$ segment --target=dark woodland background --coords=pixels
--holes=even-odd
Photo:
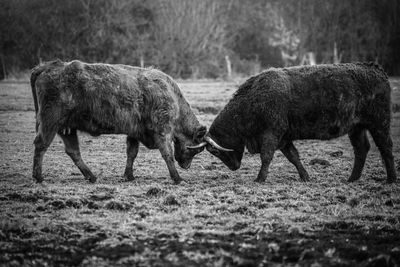
[[[65,60],[79,59],[90,62],[120,63],[141,66],[154,66],[177,78],[225,78],[229,75],[249,75],[271,66],[277,67],[304,64],[362,61],[374,61],[381,64],[390,75],[400,75],[400,0],[284,0],[251,0],[246,1],[234,0],[147,0],[0,0],[0,79],[14,77],[41,62],[58,58]]]

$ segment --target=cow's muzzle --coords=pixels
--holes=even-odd
[[[191,165],[191,161],[183,163],[179,163],[178,161],[179,166],[184,169],[189,169]]]

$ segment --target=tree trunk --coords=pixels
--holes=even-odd
[[[144,68],[144,56],[142,55],[140,55],[140,67],[143,68]]]
[[[333,58],[333,63],[335,63],[336,64],[341,62],[342,54],[341,52],[340,55],[338,55],[337,44],[338,43],[334,42]]]
[[[41,51],[42,45],[40,45],[37,51],[37,57],[39,66],[40,65],[42,64]]]
[[[314,65],[318,64],[316,62],[316,56],[314,52],[309,52],[309,63],[310,65]]]
[[[0,80],[5,79],[7,79],[7,74],[5,65],[4,56],[3,54],[0,55],[1,61],[1,66],[2,70],[3,74],[2,72],[2,77],[0,77]]]
[[[227,72],[227,79],[230,80],[232,76],[232,65],[230,59],[228,55],[225,56],[225,57]]]

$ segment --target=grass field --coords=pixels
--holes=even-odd
[[[265,184],[254,183],[260,166],[259,156],[245,153],[241,168],[233,173],[216,158],[205,151],[195,158],[189,170],[179,170],[186,183],[176,186],[171,181],[165,163],[157,150],[149,150],[141,146],[134,167],[135,181],[127,182],[122,178],[125,162],[125,136],[107,135],[94,138],[84,134],[80,135],[82,157],[98,178],[96,184],[89,184],[66,154],[60,138],[56,138],[44,158],[43,170],[45,182],[41,184],[33,183],[31,175],[35,118],[29,83],[0,83],[0,265],[16,266],[21,265],[44,266],[78,265],[85,266],[237,266],[390,266],[396,262],[400,265],[400,183],[386,184],[386,175],[378,152],[373,142],[361,180],[351,184],[346,182],[352,168],[353,160],[352,148],[347,137],[324,142],[312,140],[296,142],[303,163],[311,176],[311,182],[301,183],[296,170],[280,152],[276,153],[270,168],[270,174]],[[220,82],[183,82],[179,84],[201,122],[208,126],[236,89],[237,84]],[[397,170],[400,175],[400,108],[400,79],[392,79],[394,111],[392,125],[392,132]],[[326,164],[312,164],[314,159],[324,159]]]

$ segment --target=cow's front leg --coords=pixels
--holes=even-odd
[[[257,178],[255,181],[260,183],[264,182],[268,174],[268,172],[269,166],[273,158],[274,153],[278,146],[278,139],[271,133],[265,133],[262,138],[261,157],[262,165]]]
[[[127,157],[126,166],[124,174],[124,177],[129,181],[134,180],[133,171],[133,163],[138,153],[139,147],[139,142],[134,138],[128,136],[127,139]]]
[[[179,174],[176,169],[175,165],[173,149],[172,144],[172,138],[171,134],[168,134],[164,135],[159,135],[156,139],[157,144],[162,156],[166,163],[171,177],[175,184],[179,184],[182,180],[179,175]]]

